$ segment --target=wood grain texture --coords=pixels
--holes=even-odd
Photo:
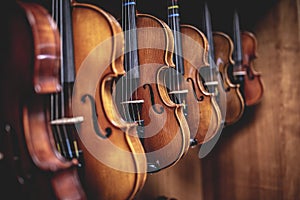
[[[201,172],[201,167],[198,156],[199,146],[190,149],[184,157],[178,162],[173,166],[167,169],[154,174],[149,174],[148,176],[143,190],[138,193],[136,197],[137,200],[157,200],[164,199],[158,197],[165,197],[172,198],[180,200],[197,199],[203,199]]]
[[[262,101],[257,105],[252,107],[248,107],[241,120],[235,125],[224,130],[222,137],[218,144],[211,154],[203,160],[203,173],[204,199],[296,199],[299,195],[300,178],[299,159],[299,154],[300,128],[298,123],[300,116],[297,100],[300,96],[300,82],[299,80],[300,70],[297,65],[297,61],[299,56],[299,34],[297,24],[297,8],[296,1],[288,1],[282,0],[266,14],[264,18],[258,22],[255,31],[258,42],[258,57],[255,62],[255,66],[261,70],[262,76],[266,89]]]
[[[300,194],[300,170],[299,163],[300,157],[299,153],[300,149],[300,111],[298,103],[300,96],[300,67],[298,63],[299,56],[300,28],[298,15],[300,2],[295,0],[281,0],[276,3],[272,2],[263,14],[252,13],[254,19],[246,13],[242,14],[244,27],[251,25],[258,41],[258,58],[254,61],[254,65],[261,73],[265,88],[263,99],[259,104],[246,108],[242,117],[238,122],[224,129],[220,139],[212,151],[204,158],[200,160],[195,157],[187,157],[168,170],[154,176],[150,175],[142,191],[138,194],[137,199],[156,199],[162,195],[179,199],[200,200],[232,200],[236,199],[249,200],[257,199],[291,200],[298,199]],[[248,17],[250,22],[246,24]],[[194,174],[193,178],[188,174]],[[256,23],[252,22],[255,18]],[[187,155],[191,154],[190,150]]]
[[[230,125],[238,121],[242,117],[244,110],[244,100],[240,91],[240,85],[232,83],[228,75],[228,69],[234,62],[232,58],[233,50],[234,47],[231,38],[226,34],[222,32],[213,32],[214,52],[215,62],[219,69],[222,76],[222,80],[226,93],[226,110],[225,125]]]
[[[142,188],[146,178],[147,163],[145,153],[137,134],[136,125],[124,122],[116,109],[114,98],[112,92],[115,88],[113,87],[115,78],[124,74],[122,53],[124,52],[123,46],[124,40],[120,24],[109,14],[100,8],[91,4],[79,3],[74,1],[72,5],[72,11],[76,76],[76,81],[72,100],[73,106],[73,112],[78,116],[83,116],[85,120],[80,126],[78,130],[78,146],[82,150],[84,157],[83,166],[80,174],[88,199],[103,199],[107,200],[120,199],[132,199],[138,191]],[[92,107],[97,111],[94,117]],[[96,128],[93,122],[96,118],[97,122]],[[87,99],[87,94],[92,97]],[[95,103],[90,100],[94,99]]]

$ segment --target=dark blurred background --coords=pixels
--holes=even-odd
[[[230,0],[209,0],[208,3],[211,14],[212,24],[214,31],[222,31],[231,35],[232,29],[232,18],[234,9],[237,9],[240,17],[241,29],[246,30],[253,31],[257,22],[261,20],[276,3],[278,0]],[[203,0],[179,0],[178,2],[180,6],[180,15],[181,23],[190,24],[195,26],[201,30],[202,22],[202,18]],[[142,13],[147,13],[166,21],[167,15],[167,0],[137,0],[136,3],[137,10]],[[121,18],[122,8],[122,1],[118,0],[77,0],[77,2],[91,3],[98,6],[111,14],[116,18]],[[51,6],[51,0],[25,0],[29,2],[37,2],[44,5],[45,7],[50,8]]]

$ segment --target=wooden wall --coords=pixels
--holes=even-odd
[[[149,175],[143,190],[137,196],[137,200],[153,200],[160,196],[172,197],[181,200],[241,200],[276,199],[292,200],[299,199],[300,193],[300,110],[299,106],[300,92],[300,55],[299,51],[300,37],[300,0],[280,0],[268,8],[252,26],[258,40],[258,47],[257,52],[259,57],[255,61],[255,70],[261,72],[265,88],[263,100],[255,106],[247,108],[241,120],[237,123],[224,129],[216,147],[204,158],[198,159],[198,149],[191,149],[187,156],[173,167],[153,175]],[[252,14],[255,15],[255,9]]]

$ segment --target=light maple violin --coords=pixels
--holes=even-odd
[[[114,17],[96,5],[72,1],[72,20],[73,26],[75,65],[77,77],[75,86],[74,101],[75,107],[79,107],[76,111],[82,113],[85,119],[81,125],[78,133],[80,137],[79,144],[83,152],[84,158],[84,165],[82,175],[83,184],[88,195],[89,199],[101,199],[105,200],[124,199],[133,199],[138,191],[140,191],[146,181],[147,173],[147,163],[144,149],[137,135],[137,128],[136,124],[124,121],[115,105],[113,94],[115,87],[114,83],[118,77],[124,75],[125,71],[123,66],[124,38],[121,26]]]
[[[226,33],[215,31],[217,32],[213,32],[214,48],[214,52],[215,62],[219,69],[222,76],[222,80],[225,88],[226,94],[226,101],[227,105],[226,108],[226,112],[225,125],[230,125],[238,121],[242,116],[244,112],[244,100],[240,91],[240,85],[232,82],[229,76],[229,67],[233,65],[234,62],[232,58],[233,50],[233,43],[230,37]]]

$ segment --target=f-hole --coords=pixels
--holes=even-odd
[[[192,78],[187,78],[187,82],[191,82],[191,84],[193,88],[193,93],[195,98],[199,101],[203,101],[204,97],[202,95],[198,98],[195,91],[195,85],[193,84],[195,84]]]
[[[88,94],[86,94],[82,96],[81,101],[83,103],[85,103],[87,98],[89,99],[91,104],[92,114],[93,126],[95,131],[97,135],[103,139],[107,139],[112,133],[112,132],[111,128],[106,128],[105,130],[106,134],[105,135],[101,133],[100,129],[98,125],[98,119],[95,107],[95,102],[94,98],[90,95]]]
[[[149,90],[151,99],[151,104],[154,111],[158,114],[162,114],[164,112],[164,108],[161,106],[160,105],[160,110],[159,112],[155,105],[154,95],[153,90],[150,84],[146,84],[142,86],[144,87],[142,88],[146,89],[148,86]]]

